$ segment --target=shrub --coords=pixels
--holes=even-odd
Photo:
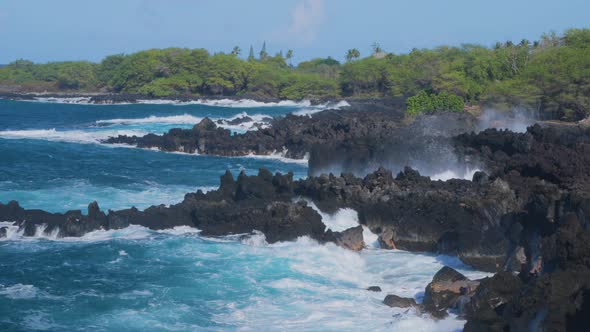
[[[454,112],[460,112],[464,110],[464,99],[456,95],[444,92],[437,94],[430,94],[425,91],[421,91],[416,95],[408,98],[406,102],[407,104],[407,113],[411,115],[415,115],[420,113],[429,112],[449,111]]]

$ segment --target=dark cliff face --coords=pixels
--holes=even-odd
[[[459,164],[453,149],[451,138],[459,134],[473,131],[477,129],[477,119],[469,113],[441,113],[436,114],[420,116],[408,124],[392,117],[383,119],[363,120],[359,118],[359,122],[354,125],[363,129],[362,134],[339,137],[325,144],[312,145],[309,162],[309,175],[315,175],[332,172],[336,174],[349,172],[362,177],[381,166],[396,172],[408,165],[427,174],[435,174],[451,169],[465,168],[465,164]]]

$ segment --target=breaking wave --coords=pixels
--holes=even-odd
[[[53,129],[32,129],[30,130],[10,130],[0,131],[0,138],[11,139],[34,139],[65,142],[80,143],[97,143],[110,137],[121,135],[134,136],[132,135],[141,136],[146,135],[147,132],[136,130],[91,130],[87,131],[81,130],[64,130],[64,131]]]
[[[390,308],[382,304],[383,297],[388,293],[421,300],[424,288],[443,265],[453,266],[472,279],[488,275],[468,269],[452,257],[416,254],[394,250],[367,250],[357,253],[329,244],[321,245],[306,236],[291,242],[267,244],[261,232],[247,237],[237,235],[219,238],[209,238],[199,235],[199,230],[188,227],[179,227],[169,230],[155,231],[139,226],[130,226],[124,229],[92,232],[80,238],[55,239],[43,234],[42,225],[33,239],[15,238],[6,245],[18,247],[20,241],[33,241],[36,245],[29,245],[34,254],[28,259],[28,265],[57,266],[69,272],[60,276],[63,280],[47,282],[43,272],[31,282],[15,281],[8,286],[0,285],[0,298],[31,300],[30,306],[37,306],[65,329],[78,323],[62,316],[61,310],[79,309],[92,326],[109,330],[125,327],[146,327],[145,322],[178,330],[200,330],[205,325],[218,330],[248,329],[271,330],[277,327],[299,330],[368,330],[381,331],[410,328],[422,331],[460,330],[464,323],[453,315],[438,321],[411,310]],[[105,316],[89,303],[89,298],[112,304],[117,309]],[[47,308],[42,300],[57,294],[62,298],[60,309]],[[383,289],[383,293],[367,292],[366,287],[376,285]],[[97,282],[78,284],[71,279],[92,278]],[[7,317],[19,320],[21,312]],[[86,255],[92,255],[93,260],[87,262]],[[139,280],[130,277],[138,274],[142,276]],[[130,307],[143,308],[134,311]]]
[[[100,120],[96,120],[96,125],[101,126],[126,125],[157,124],[167,124],[190,125],[194,125],[202,121],[205,117],[198,117],[186,113],[181,115],[165,116],[159,116],[153,115],[143,118],[123,118]],[[249,115],[246,111],[227,118],[219,118],[211,117],[211,120],[215,122],[217,126],[228,129],[242,132],[243,131],[258,129],[257,123],[261,127],[266,127],[272,118],[272,115],[260,114]],[[237,122],[235,121],[241,119],[245,120]]]
[[[251,154],[243,156],[242,157],[252,158],[257,159],[264,159],[277,160],[286,163],[294,163],[303,165],[307,166],[308,165],[309,157],[308,155],[301,159],[295,159],[286,157],[288,151],[289,150],[285,149],[283,151],[279,152],[275,151],[274,153],[267,155],[259,155]]]
[[[467,169],[462,171],[460,170],[447,170],[430,176],[431,179],[436,181],[437,180],[446,181],[452,179],[457,179],[472,180],[474,175],[477,172],[482,170],[478,169],[471,169]]]
[[[139,104],[166,105],[175,105],[179,106],[188,105],[201,105],[222,107],[239,108],[279,107],[308,108],[307,110],[302,110],[300,114],[307,114],[307,112],[316,112],[323,109],[330,108],[337,108],[351,106],[344,100],[337,102],[330,102],[314,105],[308,100],[302,100],[298,101],[290,100],[283,100],[275,102],[266,102],[249,99],[200,99],[187,101],[162,99],[139,99],[134,102],[100,103],[94,103],[91,97],[36,97],[30,101],[48,103],[75,104],[115,105]]]

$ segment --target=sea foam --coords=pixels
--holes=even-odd
[[[13,139],[33,139],[65,142],[89,144],[92,143],[99,143],[103,140],[120,135],[134,136],[142,136],[147,134],[147,132],[132,130],[90,130],[86,131],[82,130],[68,130],[44,129],[32,129],[28,130],[10,130],[0,131],[0,138]]]

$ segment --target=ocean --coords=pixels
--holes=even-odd
[[[459,331],[465,322],[453,316],[437,321],[408,309],[392,309],[381,303],[387,293],[421,299],[425,287],[442,266],[448,265],[473,278],[487,275],[464,266],[457,258],[378,249],[374,236],[368,236],[369,248],[359,253],[346,250],[331,244],[321,245],[308,238],[268,245],[262,234],[247,238],[239,236],[212,238],[200,236],[198,229],[178,228],[157,232],[136,226],[116,231],[96,231],[79,238],[60,238],[40,232],[33,238],[24,238],[15,227],[9,228],[8,237],[0,240],[0,331],[180,331],[223,330],[266,331],[287,330],[310,331],[363,331],[412,329],[416,331]],[[293,172],[295,178],[307,177],[306,161],[285,159],[280,152],[268,157],[221,157],[175,153],[101,144],[99,140],[119,134],[136,135],[165,132],[174,127],[190,128],[206,116],[238,134],[251,129],[253,123],[292,113],[309,117],[327,106],[302,102],[262,103],[250,101],[227,101],[181,103],[166,101],[146,101],[138,104],[92,105],[85,98],[26,101],[0,100],[0,203],[17,199],[24,208],[60,212],[76,209],[85,210],[89,202],[97,201],[102,210],[177,203],[183,200],[184,193],[217,188],[221,175],[227,170],[256,174],[261,166],[275,172]],[[344,209],[333,215],[322,214],[324,223],[335,231],[356,225],[359,218],[354,210]],[[239,125],[227,122],[247,115],[253,120]],[[383,293],[368,292],[366,287],[381,286]],[[0,220],[0,226],[9,225],[8,220]]]

